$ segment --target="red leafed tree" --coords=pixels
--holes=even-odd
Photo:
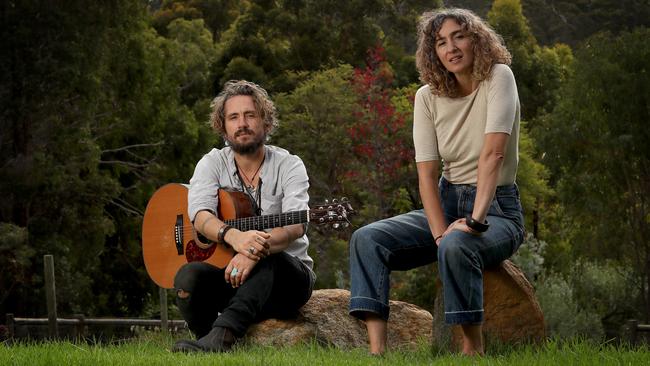
[[[351,85],[357,96],[358,107],[353,114],[355,120],[348,132],[352,142],[356,163],[351,166],[346,175],[364,194],[364,205],[370,217],[381,218],[395,214],[399,209],[396,204],[403,192],[408,191],[415,175],[411,131],[412,95],[409,99],[410,107],[405,110],[397,108],[393,101],[397,95],[393,87],[393,72],[385,57],[383,47],[378,46],[369,50],[365,68],[356,68]]]

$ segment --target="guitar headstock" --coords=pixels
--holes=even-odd
[[[324,203],[311,207],[309,214],[310,223],[314,223],[320,225],[328,225],[335,229],[343,228],[347,228],[350,224],[348,217],[356,213],[355,212],[347,198],[344,197],[339,200],[334,198],[330,203],[327,199]]]

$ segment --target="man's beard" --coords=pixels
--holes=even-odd
[[[239,154],[244,155],[250,155],[254,153],[262,146],[263,146],[266,138],[266,134],[255,135],[253,131],[249,129],[243,129],[236,132],[233,140],[230,140],[226,135],[225,140],[232,149],[234,151]],[[244,133],[254,135],[254,139],[250,142],[243,144],[238,143],[234,141],[239,135]]]

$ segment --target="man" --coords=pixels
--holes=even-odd
[[[308,240],[305,234],[306,226],[297,224],[274,228],[268,232],[253,230],[241,231],[226,224],[217,217],[218,189],[233,189],[246,193],[257,214],[273,214],[307,209],[309,184],[305,167],[301,159],[283,149],[265,144],[266,138],[277,125],[276,110],[266,91],[256,84],[245,81],[228,81],[223,90],[212,102],[211,125],[223,137],[228,145],[222,149],[213,149],[200,160],[191,179],[188,197],[188,210],[195,229],[217,245],[230,245],[236,253],[224,270],[203,262],[192,262],[185,265],[176,274],[174,286],[177,292],[177,302],[181,313],[197,340],[179,340],[173,347],[173,351],[191,352],[195,351],[216,352],[228,351],[244,335],[251,324],[267,318],[292,316],[310,297],[315,279],[312,260],[307,253]]]

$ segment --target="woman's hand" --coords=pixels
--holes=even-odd
[[[242,285],[246,280],[257,263],[257,261],[249,258],[247,256],[237,253],[231,260],[226,268],[224,277],[226,282],[231,284],[234,289]]]
[[[251,230],[243,232],[236,229],[230,229],[225,235],[224,240],[238,253],[252,260],[257,261],[264,258],[270,254],[268,239],[271,237],[268,233],[261,231]]]
[[[443,238],[453,230],[458,230],[466,232],[473,235],[480,235],[481,233],[467,226],[465,218],[460,218],[448,226],[446,230],[442,235]]]

